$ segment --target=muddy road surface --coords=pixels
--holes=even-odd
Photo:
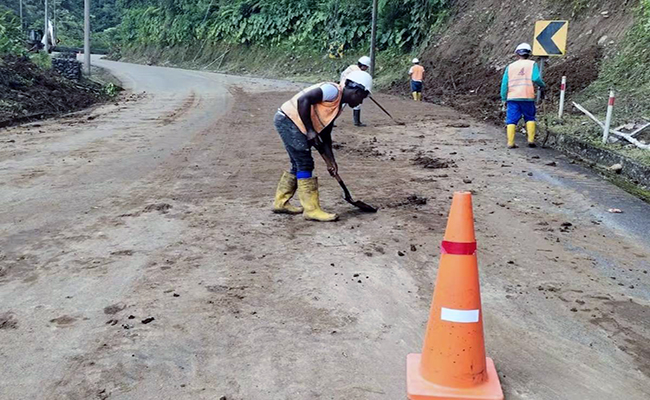
[[[405,400],[405,355],[420,351],[437,268],[439,248],[453,191],[473,191],[487,352],[495,361],[507,399],[650,399],[650,207],[554,152],[540,149],[505,150],[501,131],[441,107],[385,96],[377,98],[407,126],[396,126],[370,103],[363,107],[368,128],[354,128],[347,110],[334,133],[340,173],[355,197],[382,208],[375,214],[361,214],[343,200],[339,188],[317,159],[323,208],[342,214],[339,223],[320,224],[269,212],[275,185],[289,161],[271,121],[277,107],[302,85],[101,61],[123,81],[131,93],[120,101],[58,120],[0,130],[0,399],[225,399],[229,400],[368,399]],[[608,208],[621,208],[624,214],[609,214]]]

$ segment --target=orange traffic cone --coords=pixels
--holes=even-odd
[[[452,399],[457,400],[466,399],[502,400],[504,397],[493,361],[485,356],[485,352],[477,259],[471,193],[455,193],[450,212],[444,239],[441,246],[441,255],[437,279],[422,354],[409,354],[407,358],[407,392],[409,400]]]

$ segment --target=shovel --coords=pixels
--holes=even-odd
[[[398,125],[402,125],[400,126],[407,125],[403,122],[402,122],[395,120],[391,114],[374,99],[373,97],[369,96],[370,100],[373,102],[385,113]]]
[[[549,139],[550,133],[548,119],[548,115],[546,111],[546,99],[542,98],[542,108],[543,118],[545,123],[544,123],[546,134],[544,138],[541,146],[542,148],[546,148],[546,144],[548,139]]]
[[[376,208],[368,204],[361,201],[354,201],[348,189],[343,181],[337,173],[334,177],[337,180],[344,192],[344,199],[349,203],[353,205],[359,209],[364,212],[373,213],[377,212]]]
[[[364,212],[373,213],[377,212],[376,208],[368,204],[361,201],[354,201],[347,187],[343,181],[338,174],[332,175],[337,181],[340,185],[344,192],[344,199],[349,203],[353,205],[359,209]],[[317,142],[314,146],[322,156],[324,153],[324,149],[322,143]]]

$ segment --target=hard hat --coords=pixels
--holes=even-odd
[[[518,54],[523,55],[530,54],[532,51],[530,44],[526,43],[521,43],[521,44],[517,46],[515,53]]]
[[[419,59],[418,58],[414,58],[412,61],[413,64],[417,64],[419,63]]]
[[[370,93],[372,89],[372,82],[373,80],[370,74],[364,71],[354,71],[347,76],[346,86],[348,81],[353,83],[352,87],[359,87],[364,90]]]
[[[371,65],[371,61],[370,57],[366,56],[362,56],[358,61],[358,63],[368,67],[372,66]]]

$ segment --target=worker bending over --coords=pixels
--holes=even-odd
[[[422,94],[424,74],[424,67],[421,66],[418,58],[414,58],[411,63],[415,64],[410,68],[409,73],[411,80],[411,89],[414,101],[422,101]]]
[[[350,73],[357,71],[366,71],[370,68],[371,60],[369,56],[363,56],[358,60],[357,64],[352,64],[342,72],[340,79],[340,85],[345,87],[345,83]],[[367,126],[361,122],[361,105],[358,106],[353,108],[353,117],[354,125],[360,127]]]
[[[529,147],[536,147],[534,142],[536,129],[536,122],[535,91],[534,84],[538,85],[543,92],[546,85],[542,79],[539,69],[536,63],[529,59],[532,52],[531,46],[526,43],[522,43],[517,47],[515,52],[519,59],[507,67],[504,72],[501,88],[501,95],[502,101],[506,103],[507,144],[508,148],[516,148],[515,142],[516,128],[517,124],[523,115],[525,121]]]
[[[311,154],[311,147],[315,146],[325,161],[329,173],[333,176],[338,175],[338,167],[334,157],[331,134],[334,121],[340,114],[344,103],[354,108],[361,104],[370,93],[372,86],[372,77],[365,71],[354,71],[348,75],[343,85],[334,83],[321,83],[305,89],[283,104],[275,115],[274,123],[291,161],[291,171],[283,173],[277,188],[273,209],[275,213],[303,214],[305,219],[319,221],[335,221],[339,216],[323,211],[320,206],[317,178],[312,176],[314,161]],[[289,202],[297,190],[302,207],[292,206]]]

